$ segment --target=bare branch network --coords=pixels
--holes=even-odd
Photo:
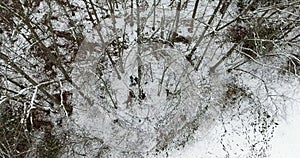
[[[148,1],[144,0],[109,0],[105,1],[91,0],[2,0],[0,4],[0,126],[0,157],[91,157],[144,157],[159,155],[168,156],[169,152],[183,149],[187,143],[195,142],[197,134],[203,136],[215,126],[220,125],[223,129],[217,137],[222,153],[213,154],[226,157],[233,157],[238,149],[240,157],[269,157],[270,143],[279,120],[285,114],[284,110],[289,100],[293,99],[292,93],[297,93],[300,65],[300,0],[274,0],[270,1],[242,0],[233,1],[165,0]],[[287,94],[279,85],[284,85],[292,87]]]

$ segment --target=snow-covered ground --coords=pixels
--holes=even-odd
[[[21,30],[15,29],[15,33],[24,31],[28,37],[28,44],[22,36],[22,42],[33,47],[31,40],[38,43],[55,53],[71,60],[63,62],[70,63],[70,74],[66,74],[60,62],[48,60],[53,56],[46,57],[37,50],[22,50],[13,42],[7,42],[4,53],[0,52],[0,65],[8,65],[0,68],[2,77],[13,79],[21,73],[25,81],[37,87],[32,98],[30,93],[26,94],[33,106],[38,86],[26,75],[33,76],[37,83],[55,79],[59,80],[59,86],[47,87],[55,95],[59,94],[61,102],[58,109],[63,108],[65,121],[55,114],[54,119],[59,118],[61,123],[54,124],[60,127],[56,130],[62,133],[62,127],[76,131],[71,136],[78,135],[78,138],[71,138],[80,145],[70,145],[73,151],[64,152],[67,158],[71,152],[88,157],[155,157],[187,158],[234,157],[267,157],[276,158],[285,157],[292,158],[300,155],[299,147],[300,119],[300,85],[295,76],[285,77],[287,70],[296,73],[300,66],[298,23],[300,5],[286,2],[274,5],[261,2],[254,5],[255,0],[249,4],[245,1],[201,1],[198,7],[197,1],[175,1],[163,0],[158,2],[138,1],[119,4],[119,8],[111,3],[94,0],[89,1],[71,0],[67,7],[55,1],[47,3],[43,1],[39,6],[37,13],[31,14],[32,24],[49,31],[41,33],[41,29],[33,30],[22,26]],[[42,78],[39,71],[31,68],[41,66],[41,72],[52,72]],[[67,43],[77,42],[73,53]],[[72,79],[72,83],[62,82],[61,76]],[[72,97],[64,99],[64,91],[70,91]],[[5,74],[7,66],[18,71]],[[1,91],[0,103],[6,101],[6,96]],[[15,89],[7,85],[9,93],[22,94],[9,89]],[[28,36],[36,32],[39,40]],[[31,111],[23,110],[27,120]],[[68,100],[70,104],[70,113],[65,108]],[[22,84],[15,84],[17,90],[23,87]],[[23,20],[16,16],[16,24]],[[0,2],[0,8],[8,7]],[[283,34],[284,30],[291,27],[290,30]],[[6,11],[11,14],[12,7]],[[71,8],[71,3],[77,11]],[[25,60],[32,60],[29,64]],[[48,40],[48,36],[54,38]],[[58,69],[54,70],[55,65]]]
[[[300,123],[300,103],[298,100],[293,106],[287,110],[287,115],[286,120],[282,120],[280,124],[275,132],[273,140],[271,141],[272,147],[271,154],[271,158],[298,158],[300,154],[300,136],[299,138],[300,130],[300,126],[299,121]]]
[[[270,154],[270,158],[298,158],[300,154],[300,136],[299,138],[300,130],[300,103],[299,99],[297,99],[287,107],[285,117],[280,121],[278,121],[279,125],[274,132],[274,136],[270,142],[271,146]],[[169,155],[170,158],[208,158],[212,157],[216,158],[216,157],[220,158],[225,157],[221,146],[220,145],[218,137],[215,135],[220,135],[220,131],[222,128],[221,124],[212,128],[204,137],[197,138],[197,141],[190,143],[182,150],[175,150],[170,152]],[[299,98],[300,94],[298,94],[295,98]],[[235,157],[234,155],[229,157]],[[161,156],[164,157],[165,155]]]
[[[126,28],[126,19],[116,18],[116,26],[111,25],[111,19],[104,20],[102,29],[96,28],[91,36],[86,36],[87,46],[81,44],[81,53],[84,59],[79,58],[80,63],[75,68],[73,77],[76,78],[76,83],[81,86],[81,90],[95,101],[96,108],[86,108],[86,104],[82,104],[85,108],[75,107],[73,116],[80,127],[85,127],[94,137],[103,138],[105,142],[118,151],[135,152],[146,151],[156,146],[162,150],[161,157],[189,157],[193,158],[210,157],[280,157],[278,153],[285,150],[280,145],[289,146],[284,144],[285,137],[289,137],[289,127],[293,128],[294,119],[296,115],[294,109],[297,105],[291,105],[281,100],[280,96],[291,89],[287,88],[283,89],[279,86],[280,82],[274,78],[274,68],[268,67],[262,70],[260,64],[247,65],[239,66],[248,73],[234,72],[229,74],[224,71],[239,61],[234,61],[240,54],[233,54],[230,59],[219,66],[214,74],[207,75],[213,66],[223,55],[223,51],[232,49],[232,44],[222,44],[222,49],[218,49],[218,42],[213,40],[211,48],[208,43],[206,47],[216,51],[216,55],[211,54],[203,55],[205,65],[199,73],[194,72],[184,55],[186,45],[178,43],[171,47],[164,45],[153,44],[145,39],[144,44],[135,44],[137,33],[131,29],[141,27],[137,24]],[[119,75],[116,68],[111,70],[103,69],[104,75],[99,77],[94,72],[100,62],[103,66],[108,60],[102,55],[104,50],[90,51],[89,42],[95,43],[104,37],[104,42],[110,42],[115,30],[119,30],[118,34],[124,33],[124,37],[128,38],[127,42],[130,49],[125,49],[121,52],[128,55],[115,58],[121,61],[120,72],[125,71]],[[183,149],[169,147],[165,152],[164,142],[169,145],[176,142],[177,136],[184,135],[188,132],[183,132],[186,126],[184,121],[196,119],[196,114],[207,110],[211,112],[216,111],[214,115],[209,115],[213,120],[202,119],[201,125],[193,139],[189,140]],[[127,93],[140,94],[140,87],[136,88],[133,84],[129,84],[130,77],[142,78],[144,82],[142,89],[148,98],[140,104]],[[180,92],[180,106],[179,110],[174,97],[174,105],[169,103],[166,92],[160,89],[174,89],[173,93]],[[157,35],[149,29],[153,21],[141,11],[141,20],[144,25],[145,38],[148,38],[147,34]],[[186,15],[191,14],[187,11],[182,11],[181,16],[182,23],[176,29],[181,35],[189,35],[184,19]],[[175,16],[175,11],[164,9],[166,6],[156,10],[156,16],[165,14],[169,17]],[[209,91],[211,99],[205,100],[207,92],[203,90],[203,85],[213,88]],[[139,60],[144,64],[144,73],[138,74]],[[208,12],[213,12],[214,3],[209,3]],[[196,48],[201,52],[205,52],[204,44]],[[263,61],[268,65],[273,65],[272,61]],[[200,82],[205,79],[209,80],[209,84]],[[82,99],[78,97],[76,102],[81,103]],[[106,89],[103,93],[99,93],[99,89]],[[210,126],[203,125],[204,122],[209,122]],[[102,63],[97,60],[101,58],[105,59]],[[111,98],[104,101],[98,98]],[[166,19],[165,23],[173,23]],[[176,114],[172,113],[175,106]],[[199,24],[199,30],[204,28]],[[289,99],[296,97],[289,95]],[[110,108],[117,105],[114,110]],[[192,5],[188,10],[192,11]],[[234,102],[228,102],[231,98]],[[293,149],[291,146],[285,149]],[[199,77],[200,73],[204,78]],[[203,40],[207,42],[208,38]],[[111,89],[110,93],[107,87]]]

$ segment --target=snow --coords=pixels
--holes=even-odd
[[[270,142],[271,148],[269,158],[298,158],[300,154],[300,136],[299,138],[300,130],[300,101],[299,96],[300,98],[300,93],[297,93],[292,97],[297,99],[289,103],[286,108],[285,114],[280,121],[278,121],[279,125],[274,132],[274,136]],[[169,152],[169,158],[221,158],[225,157],[224,151],[220,145],[218,134],[219,136],[222,132],[222,128],[223,128],[221,124],[216,124],[209,130],[204,132],[208,132],[202,136],[196,135],[198,138],[193,142],[188,143],[186,147],[181,150],[173,150]],[[291,92],[291,89],[282,89],[283,91],[287,91]],[[242,151],[239,149],[235,149],[237,153]],[[230,157],[242,157],[240,156],[235,156],[231,155]],[[164,157],[163,153],[160,157]],[[201,130],[197,132],[203,132]],[[233,143],[228,145],[234,145]]]
[[[287,119],[280,122],[280,126],[276,129],[274,136],[274,137],[271,142],[272,145],[271,158],[287,158],[285,157],[292,158],[298,158],[300,154],[300,135],[299,137],[300,131],[300,123],[299,125],[300,119],[300,105],[298,100],[292,107],[287,110]]]
[[[79,5],[78,10],[72,18],[76,24],[82,24],[83,33],[85,40],[81,43],[79,52],[73,65],[71,76],[74,81],[73,94],[74,111],[68,121],[73,123],[75,131],[79,133],[84,130],[88,136],[100,140],[98,145],[90,145],[94,148],[99,148],[100,144],[109,146],[111,152],[110,157],[118,157],[118,154],[136,152],[148,157],[200,158],[219,157],[295,157],[299,155],[300,129],[299,81],[285,81],[281,77],[276,78],[278,73],[276,64],[285,62],[270,57],[267,61],[259,58],[241,65],[238,68],[245,71],[233,70],[230,74],[227,70],[242,62],[245,58],[241,54],[242,48],[235,48],[241,52],[231,54],[225,61],[221,60],[235,44],[226,40],[226,29],[215,32],[217,23],[225,24],[237,16],[231,7],[232,14],[228,14],[224,17],[218,14],[206,32],[203,31],[218,2],[214,1],[206,1],[200,4],[198,12],[202,14],[196,16],[194,34],[189,29],[194,1],[190,1],[187,9],[181,11],[178,26],[175,26],[176,22],[176,6],[170,7],[169,1],[165,0],[156,8],[154,16],[152,3],[147,4],[141,4],[140,25],[146,26],[141,31],[141,42],[137,41],[137,12],[135,8],[132,15],[129,6],[123,10],[116,10],[115,25],[111,18],[103,18],[97,27],[93,27],[84,8],[85,2],[73,0],[72,3]],[[157,27],[164,27],[161,35],[170,37],[173,31],[194,41],[188,44],[174,42],[173,46],[157,40],[160,38],[159,33],[152,30],[153,22]],[[51,20],[54,30],[60,31],[69,30],[76,31],[75,27],[69,28],[68,20],[58,5],[52,5],[58,20]],[[202,61],[199,71],[195,71],[191,61],[185,57],[201,36],[201,41],[194,56],[198,61]],[[46,12],[32,14],[35,22],[41,22],[46,17]],[[140,77],[140,85],[130,83],[130,77]],[[281,54],[279,48],[273,51],[277,56],[297,50],[293,48]],[[118,53],[116,47],[122,47],[122,42],[126,43],[126,48]],[[219,60],[217,68],[214,74],[209,71]],[[38,10],[49,9],[46,3],[39,6]],[[53,43],[49,39],[42,42],[48,47]],[[68,40],[59,39],[59,44],[64,45]],[[86,144],[82,144],[82,148],[78,147],[78,150],[84,150]],[[253,13],[253,19],[262,17]],[[143,94],[147,96],[141,99],[137,94]],[[21,47],[18,42],[13,48]],[[89,156],[94,154],[99,151],[94,150]],[[62,54],[68,54],[62,48]],[[36,33],[43,35],[41,30]],[[135,97],[130,97],[133,92]],[[212,31],[216,34],[208,34]],[[141,68],[142,72],[137,71]]]
[[[208,75],[208,69],[227,53],[224,53],[231,48],[233,44],[224,44],[220,50],[217,41],[213,41],[214,44],[207,48],[213,52],[205,56],[202,67],[200,73],[194,72],[190,64],[185,59],[185,45],[177,44],[172,48],[165,45],[154,45],[147,43],[138,45],[135,43],[137,34],[132,29],[138,26],[124,27],[128,24],[122,19],[116,17],[116,26],[112,26],[111,19],[104,19],[101,29],[96,28],[90,33],[86,33],[86,41],[81,46],[81,53],[77,59],[78,63],[73,72],[73,76],[83,92],[94,101],[91,107],[87,107],[81,97],[75,102],[80,103],[74,109],[73,117],[78,125],[88,131],[94,137],[100,138],[114,150],[125,152],[143,152],[157,148],[162,148],[166,144],[171,146],[166,151],[162,151],[161,156],[180,157],[240,157],[265,156],[270,155],[272,144],[268,141],[272,140],[273,134],[277,127],[274,119],[277,112],[271,102],[273,98],[268,95],[281,94],[276,92],[279,87],[273,84],[273,78],[272,71],[266,73],[268,67],[261,70],[261,65],[253,63],[250,69],[245,63],[244,69],[255,74],[256,78],[251,75],[241,75],[236,81],[225,70],[236,62],[234,58],[228,59],[234,61],[226,61],[217,68],[216,73]],[[104,75],[100,79],[94,72],[99,63],[98,59],[105,54],[104,50],[93,49],[91,45],[97,43],[103,37],[105,45],[112,41],[114,36],[121,36],[124,31],[130,47],[122,53],[127,55],[122,57],[124,71],[119,78],[118,70],[106,60],[105,61],[110,68],[106,68]],[[187,141],[186,146],[182,149],[173,148],[171,141],[175,144],[177,139],[188,132],[182,132],[187,124],[196,118],[198,114],[204,109],[205,105],[209,106],[205,118],[211,113],[211,117],[201,119],[198,131],[191,141]],[[233,84],[243,87],[249,87],[249,93],[255,93],[256,97],[246,96],[249,100],[243,100],[241,104],[236,103],[222,109],[225,104],[224,95],[228,89],[227,84]],[[138,88],[129,86],[129,76],[137,76],[138,65],[137,60],[138,56],[142,61],[143,65],[142,87],[147,97],[142,103],[137,103],[136,98],[132,105],[128,94],[130,90],[136,94],[140,93]],[[149,27],[152,23],[151,18],[145,18],[146,14],[141,12],[141,22],[146,26],[144,32],[152,33]],[[179,98],[167,99],[165,89],[177,91],[181,93]],[[191,35],[181,23],[177,33]],[[202,51],[206,49],[207,38],[206,37],[196,51]],[[175,10],[165,10],[167,16],[175,15]],[[205,13],[210,15],[213,10],[212,4]],[[161,10],[157,9],[156,14],[163,15]],[[119,109],[112,109],[115,102]],[[106,95],[106,99],[99,99],[101,95]],[[210,87],[207,92],[202,85]],[[143,53],[139,56],[138,46]],[[265,83],[271,90],[264,88]],[[191,14],[183,11],[182,15]],[[209,127],[205,123],[215,125]],[[204,78],[209,78],[207,84]],[[266,79],[266,81],[261,82],[261,78]],[[101,88],[105,90],[98,94]],[[168,18],[166,23],[171,23]],[[167,37],[171,32],[166,32]],[[109,86],[109,91],[104,87]],[[112,60],[118,60],[117,56]],[[237,55],[238,60],[241,57]]]

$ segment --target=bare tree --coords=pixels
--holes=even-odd
[[[281,102],[285,96],[277,91],[274,80],[283,81],[283,77],[294,78],[299,77],[300,66],[299,41],[299,18],[300,2],[296,0],[288,1],[230,1],[207,1],[157,0],[153,2],[143,0],[117,1],[79,0],[75,1],[65,0],[15,0],[5,0],[0,2],[0,118],[1,125],[0,152],[1,157],[43,157],[47,155],[72,157],[85,156],[97,157],[142,156],[159,152],[166,152],[170,149],[183,146],[190,141],[197,130],[204,130],[217,119],[225,130],[220,136],[220,143],[229,158],[233,152],[229,146],[231,130],[247,138],[244,154],[266,156],[270,146],[269,142],[277,125],[276,120],[280,114]],[[230,119],[236,120],[236,129],[230,125]],[[11,138],[19,138],[19,142]],[[16,131],[6,135],[10,131]],[[250,133],[255,130],[259,132]]]

